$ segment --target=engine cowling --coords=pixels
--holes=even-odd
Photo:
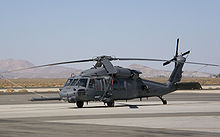
[[[131,70],[126,68],[119,68],[119,67],[115,70],[117,70],[117,72],[115,76],[121,78],[138,78],[140,73],[142,73],[135,70]]]

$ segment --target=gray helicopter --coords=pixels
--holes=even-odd
[[[192,62],[186,62],[186,57],[183,57],[190,53],[190,50],[182,54],[178,54],[179,40],[177,38],[176,52],[174,57],[170,60],[157,59],[135,58],[119,58],[108,56],[102,56],[91,59],[62,62],[31,67],[23,69],[15,70],[15,71],[51,66],[74,63],[89,62],[95,61],[96,63],[93,67],[87,70],[83,71],[80,75],[76,76],[74,75],[68,78],[64,86],[60,88],[59,95],[61,97],[53,98],[42,97],[40,98],[32,98],[31,101],[59,100],[67,101],[70,103],[76,103],[78,108],[83,108],[84,102],[95,101],[101,101],[107,104],[108,107],[113,107],[116,100],[128,100],[138,98],[143,99],[141,98],[157,97],[161,100],[163,104],[167,104],[167,101],[162,97],[165,95],[175,91],[178,87],[180,83],[182,76],[184,63],[194,64],[199,65],[214,66],[218,66],[220,65],[202,63]],[[110,61],[118,61],[116,60],[123,61],[135,60],[140,61],[155,61],[164,62],[163,64],[164,66],[174,62],[175,64],[174,68],[169,78],[167,83],[160,83],[153,81],[143,79],[139,76],[141,72],[131,69],[115,66]]]

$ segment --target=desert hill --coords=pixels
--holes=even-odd
[[[5,77],[10,78],[65,78],[69,77],[72,73],[77,74],[78,74],[82,71],[78,69],[64,67],[62,66],[54,66],[52,67],[38,68],[34,69],[21,71],[9,73],[4,75]],[[10,70],[18,69],[23,68],[35,66],[33,64],[28,61],[24,60],[6,59],[4,60],[0,60],[0,72],[2,72]]]

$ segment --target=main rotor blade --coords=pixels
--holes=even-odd
[[[156,59],[142,58],[114,58],[111,60],[122,60],[123,62],[123,60],[127,61],[131,60],[144,61],[151,61],[162,62],[166,62],[164,63],[168,62],[166,63],[171,62],[178,62],[174,59],[176,58],[174,58],[170,60]],[[191,62],[183,62],[185,63],[199,65],[211,66],[220,67],[220,65],[215,64],[205,63]]]
[[[129,61],[133,60],[140,61],[154,61],[161,62],[170,61],[168,60],[161,59],[157,59],[143,58],[114,58],[111,60],[116,60]]]
[[[0,74],[8,73],[13,72],[19,71],[32,69],[36,68],[40,68],[49,66],[53,66],[65,64],[77,63],[86,62],[97,61],[101,60],[98,58],[94,58],[96,59],[92,59],[78,60],[73,61],[61,62],[55,63],[42,65],[30,67],[19,69],[11,70],[3,72],[0,72]],[[126,61],[133,61],[131,60],[136,61],[134,60],[139,61],[150,61],[161,62],[165,62],[164,64],[166,65],[170,63],[171,62],[177,62],[174,58],[170,60],[158,59],[142,58],[108,58],[109,61],[117,60]],[[190,62],[186,62],[184,63],[193,64],[200,65],[211,66],[220,67],[220,65],[214,64],[204,63]],[[188,52],[183,53],[183,55],[189,54],[190,51],[186,51]],[[109,72],[111,73],[115,73],[115,72],[113,69]],[[107,64],[106,66],[108,66]],[[178,49],[178,46],[177,47]]]
[[[84,60],[77,60],[73,61],[61,62],[48,64],[36,66],[30,67],[19,69],[11,70],[3,72],[1,72],[1,74],[13,72],[18,71],[27,70],[36,68],[40,68],[49,66],[53,66],[65,64],[78,63],[85,62],[96,61],[93,59],[88,59]]]
[[[176,52],[175,57],[179,56],[178,55],[179,43],[179,38],[177,39]]]
[[[185,63],[198,65],[211,66],[220,67],[220,65],[216,64],[203,63],[193,62],[185,62]]]

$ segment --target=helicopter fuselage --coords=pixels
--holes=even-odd
[[[110,75],[106,74],[104,68],[92,69],[87,70],[81,73],[81,75],[68,78],[68,79],[63,88],[61,88],[59,94],[61,99],[69,102],[70,103],[75,103],[78,101],[88,102],[89,101],[102,101],[108,103],[117,100],[127,100],[137,98],[149,97],[158,96],[158,97],[171,92],[175,90],[170,88],[165,84],[159,83],[147,80],[144,80],[139,77],[140,72],[125,68],[117,67],[114,68],[118,71],[117,75]]]

